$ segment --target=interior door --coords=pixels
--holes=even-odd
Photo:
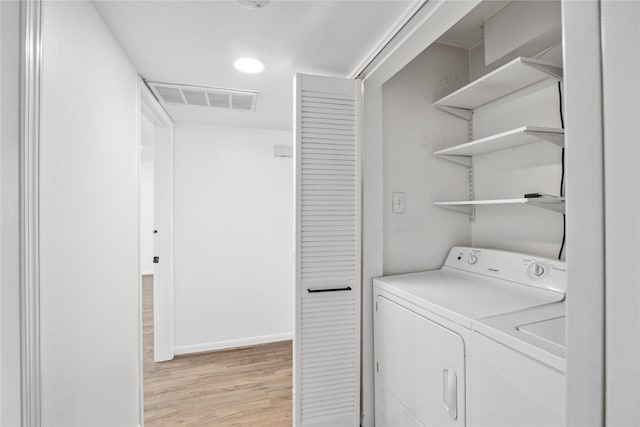
[[[322,77],[297,74],[295,81],[295,151],[296,177],[295,181],[296,201],[296,317],[294,351],[294,418],[296,426],[360,426],[360,180],[359,137],[360,83],[356,80]]]
[[[153,237],[154,262],[153,266],[154,296],[154,360],[158,362],[170,360],[174,357],[173,260],[173,123],[144,82],[140,80],[140,113],[146,117],[154,126],[153,161],[153,219],[154,226]]]
[[[465,426],[465,346],[462,337],[456,333],[437,324],[382,296],[378,296],[376,300],[375,322],[377,371],[376,378],[376,425],[383,427],[422,426]]]

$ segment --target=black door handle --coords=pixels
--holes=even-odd
[[[339,288],[323,288],[315,289],[309,288],[307,289],[309,293],[331,292],[346,291],[350,291],[352,288],[349,286],[345,287]]]

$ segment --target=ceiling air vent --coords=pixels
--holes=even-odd
[[[177,105],[185,105],[203,107],[220,108],[230,110],[253,112],[255,111],[258,94],[257,92],[228,89],[171,84],[154,82],[148,82],[148,84],[159,100],[166,104]]]

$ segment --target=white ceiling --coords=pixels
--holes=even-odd
[[[508,3],[510,0],[494,0],[482,2],[443,35],[438,41],[462,48],[469,49],[481,42],[484,38],[484,21]]]
[[[208,86],[256,91],[260,92],[255,113],[232,111],[186,106],[166,106],[167,111],[176,122],[190,122],[234,126],[282,129],[292,129],[292,89],[294,72],[299,72],[348,77],[373,50],[414,4],[416,0],[302,1],[272,0],[266,8],[254,10],[246,9],[233,0],[220,1],[95,1],[98,10],[141,75],[148,81]],[[261,75],[240,74],[232,66],[237,57],[254,57],[264,62],[267,68]]]

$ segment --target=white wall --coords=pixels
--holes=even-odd
[[[141,158],[140,181],[140,269],[142,275],[153,274],[154,238],[153,234],[154,226],[154,154],[155,126],[143,115],[141,115]]]
[[[15,1],[1,1],[0,6],[0,196],[0,377],[0,426],[20,426],[20,325],[19,252],[19,176],[18,172],[19,154],[19,43],[20,5]]]
[[[45,2],[43,12],[40,208],[42,407],[42,424],[49,426],[135,426],[141,424],[140,411],[139,315],[138,232],[138,76],[90,2]]]
[[[292,134],[286,131],[213,127],[178,124],[175,128],[174,157],[175,316],[175,336],[176,354],[290,338],[293,330],[293,162],[291,158],[274,158],[273,144],[292,144]]]
[[[640,425],[640,409],[637,404],[640,393],[640,338],[637,333],[640,322],[640,271],[638,260],[640,256],[640,193],[637,188],[640,181],[640,120],[640,82],[638,78],[640,71],[640,5],[636,2],[611,4],[604,1],[601,7],[603,68],[604,155],[606,262],[606,348],[605,352],[606,362],[606,426]]]
[[[467,198],[468,184],[466,168],[434,157],[432,152],[467,140],[467,122],[431,107],[434,101],[468,83],[468,54],[466,50],[435,43],[383,85],[384,183],[384,275],[439,268],[452,245],[469,245],[471,234],[468,216],[434,207],[431,202],[438,200],[463,200]],[[406,192],[406,214],[392,213],[392,192]]]
[[[384,275],[440,268],[448,249],[457,244],[517,251],[555,258],[558,254],[562,237],[562,215],[530,206],[490,206],[477,208],[475,222],[469,225],[468,216],[431,206],[433,201],[468,200],[467,169],[434,157],[433,151],[469,141],[467,122],[430,106],[433,102],[467,83],[470,71],[477,77],[485,73],[481,49],[467,50],[435,43],[383,85],[384,114]],[[561,150],[551,143],[540,143],[474,157],[474,190],[476,199],[521,198],[526,192],[559,195],[561,172]],[[473,138],[477,139],[525,125],[560,128],[557,84],[547,81],[474,110]],[[406,214],[391,213],[393,191],[407,192]],[[561,66],[561,51],[558,46],[542,57]]]
[[[567,254],[568,271],[567,310],[567,426],[616,425],[607,423],[605,402],[610,396],[605,388],[605,365],[611,362],[608,353],[605,360],[606,330],[610,325],[608,317],[611,313],[605,309],[605,269],[605,238],[610,237],[605,233],[604,126],[603,120],[602,65],[603,31],[610,31],[602,19],[600,2],[581,2],[563,1],[562,8],[564,49],[565,103],[566,107],[567,213],[567,234],[571,247]],[[620,43],[614,35],[612,43]],[[637,258],[631,265],[637,266]],[[632,399],[638,399],[633,395],[627,395]],[[626,404],[624,397],[619,403]],[[624,316],[626,313],[613,311]]]

